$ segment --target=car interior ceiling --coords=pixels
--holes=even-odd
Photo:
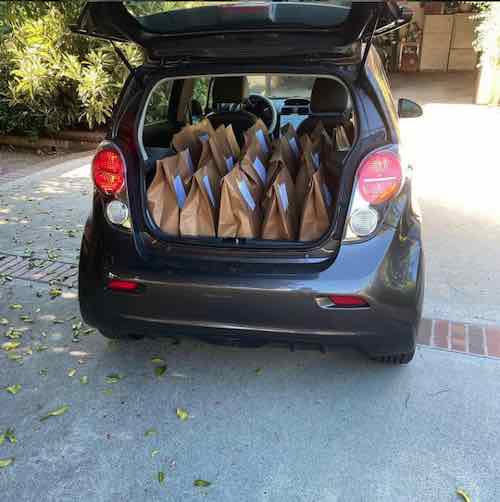
[[[197,122],[207,117],[215,129],[222,124],[226,126],[232,124],[238,143],[243,144],[243,132],[248,129],[261,117],[268,127],[272,118],[265,102],[259,102],[258,97],[249,94],[249,84],[247,76],[223,76],[209,78],[205,107],[194,96],[195,78],[190,78],[173,80],[168,107],[164,112],[165,119],[144,125],[142,140],[147,157],[146,164],[148,168],[154,166],[156,161],[171,152],[170,143],[172,138],[184,125]],[[355,135],[355,118],[352,111],[351,100],[347,88],[339,80],[329,77],[316,77],[308,98],[303,96],[278,97],[270,96],[270,101],[276,112],[276,125],[272,136],[278,137],[280,128],[289,123],[293,124],[299,136],[312,131],[320,119],[330,135],[334,133],[336,128],[342,126],[351,144]]]

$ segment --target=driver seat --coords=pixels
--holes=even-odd
[[[232,124],[236,139],[241,147],[244,143],[244,131],[252,127],[258,118],[253,114],[241,108],[248,95],[248,82],[246,76],[232,76],[230,77],[218,77],[214,79],[212,90],[212,106],[214,111],[206,116],[215,130],[222,124],[226,126]]]

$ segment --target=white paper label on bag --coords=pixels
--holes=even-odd
[[[215,201],[210,182],[209,178],[206,174],[203,178],[203,184],[210,200],[212,207],[215,207]]]
[[[194,168],[189,149],[186,149],[181,152],[181,153],[188,166],[191,173],[192,175],[194,171]]]
[[[257,156],[253,162],[253,166],[263,184],[265,184],[267,176],[267,173],[265,168],[261,161]]]
[[[204,133],[200,135],[199,136],[199,140],[203,142],[208,141],[209,137],[208,133]]]
[[[291,137],[289,140],[289,144],[296,158],[298,158],[300,153],[299,150],[295,137]]]
[[[234,160],[232,156],[225,158],[225,161],[228,172],[231,172],[234,166]]]
[[[287,211],[289,203],[286,186],[283,182],[279,186],[279,195],[282,207],[283,207],[284,211]]]
[[[180,176],[178,175],[174,178],[173,182],[177,200],[179,208],[183,208],[186,198],[186,194],[185,190],[184,185]]]
[[[330,207],[332,203],[332,197],[326,185],[326,184],[323,183],[323,187],[322,185],[324,198],[327,207]]]
[[[263,151],[267,154],[269,153],[269,149],[265,138],[264,133],[262,129],[260,129],[256,131],[256,136]]]
[[[317,170],[319,168],[320,160],[320,156],[319,152],[313,152],[311,156],[314,164]]]
[[[255,209],[256,205],[254,200],[245,181],[243,180],[242,180],[238,182],[238,185],[240,192],[244,199],[247,205],[251,210],[252,211]]]

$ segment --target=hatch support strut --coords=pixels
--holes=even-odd
[[[359,71],[357,78],[359,80],[362,74],[363,69],[371,47],[374,35],[377,29],[381,13],[381,8],[378,6],[374,15],[373,26],[369,34],[369,37],[365,45],[365,47],[360,64]]]
[[[135,80],[144,88],[144,84],[141,79],[137,76],[135,68],[131,65],[123,51],[111,40],[112,41],[110,41],[112,45],[114,50],[120,59],[127,68]]]

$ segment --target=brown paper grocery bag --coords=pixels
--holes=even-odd
[[[299,170],[296,179],[295,185],[297,202],[301,208],[303,206],[309,186],[311,180],[316,171],[320,168],[319,161],[319,155],[317,158],[318,165],[314,159],[311,144],[311,148],[304,149]]]
[[[318,144],[320,153],[321,163],[324,169],[324,173],[328,187],[332,190],[338,185],[341,174],[341,169],[342,163],[336,159],[335,151],[335,141],[328,133],[324,127],[322,122],[319,120],[311,136],[312,144]]]
[[[323,236],[330,226],[331,214],[333,214],[333,197],[326,184],[323,174],[323,169],[318,169],[311,178],[306,196],[302,209],[301,215],[299,235],[299,240],[304,241],[309,241],[316,240]]]
[[[218,237],[229,238],[257,238],[260,236],[261,218],[261,213],[259,205],[251,193],[247,177],[237,164],[231,172],[224,176],[222,180],[220,209],[219,213],[218,232]]]
[[[217,232],[217,221],[220,199],[220,177],[212,160],[210,162],[199,168],[193,177],[192,184],[183,208],[180,213],[180,236],[194,236],[215,237]]]
[[[268,129],[264,122],[259,118],[251,128],[244,132],[244,136],[245,142],[243,150],[243,155],[247,151],[251,144],[256,142],[258,145],[259,155],[262,161],[267,161],[271,154],[271,149],[272,143]]]
[[[283,158],[290,172],[293,179],[295,180],[299,168],[301,153],[300,141],[292,124],[288,124],[281,129],[279,142]]]
[[[190,154],[193,166],[197,166],[198,164],[202,149],[202,144],[215,134],[213,127],[208,119],[204,119],[198,123],[184,126],[179,132],[175,134],[172,140],[172,144],[177,152],[183,151],[187,148]]]
[[[236,138],[232,125],[231,124],[225,128],[226,136],[229,147],[232,154],[235,159],[239,159],[241,152],[240,147]]]
[[[147,191],[147,201],[150,214],[158,227],[162,228],[162,220],[164,203],[165,201],[164,196],[167,182],[163,168],[159,160],[156,163],[156,170],[155,175]]]
[[[302,152],[302,147],[301,142],[295,129],[292,123],[289,123],[282,127],[280,132],[280,136],[284,136],[288,141],[293,154],[295,159],[299,159]]]
[[[335,130],[335,142],[337,151],[348,151],[351,147],[351,143],[347,134],[346,129],[343,125],[339,125]]]
[[[189,184],[190,184],[190,178],[184,179],[183,174],[187,168],[185,162],[180,154],[177,154],[157,161],[157,171],[155,178],[148,192],[148,201],[150,210],[155,221],[162,231],[171,235],[179,236],[180,210],[184,205]],[[162,190],[159,189],[158,185],[161,180],[161,176],[158,171],[163,171],[163,177],[164,181]]]
[[[249,146],[240,164],[240,168],[247,176],[251,192],[256,197],[256,202],[260,203],[267,183],[267,169],[259,154],[260,150],[257,142],[252,141]]]
[[[287,168],[283,167],[277,174],[272,184],[266,194],[266,198],[263,204],[265,213],[262,228],[262,239],[281,240],[292,240],[296,239],[298,230],[298,214],[293,181]]]
[[[221,177],[223,176],[232,170],[239,157],[240,153],[239,147],[234,136],[234,132],[231,126],[226,127],[222,124],[216,129],[214,136],[209,139],[209,143],[214,161]]]
[[[282,168],[289,169],[283,157],[281,146],[279,140],[275,140],[272,145],[272,154],[269,160],[267,174],[267,178],[266,191],[270,188],[276,176]],[[289,170],[291,175],[290,168]]]

